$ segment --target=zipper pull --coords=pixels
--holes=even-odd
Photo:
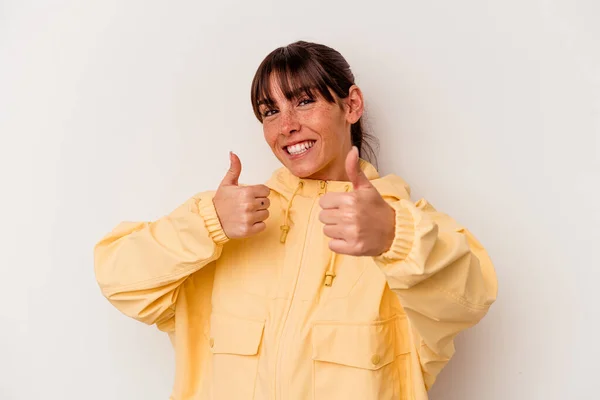
[[[334,279],[336,275],[335,274],[333,271],[327,271],[325,275],[325,286],[330,287],[332,286],[333,279]]]
[[[290,226],[286,224],[285,224],[280,227],[282,231],[281,235],[280,240],[281,243],[285,243],[287,238],[288,233],[290,229]]]
[[[322,180],[318,183],[320,183],[320,188],[318,192],[318,195],[325,194],[327,191],[327,181]]]

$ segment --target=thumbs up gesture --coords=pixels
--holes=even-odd
[[[240,159],[234,153],[230,153],[230,168],[221,183],[213,198],[213,202],[222,227],[227,237],[231,239],[247,237],[258,233],[262,231],[266,228],[265,220],[269,217],[269,210],[270,202],[268,198],[270,190],[267,186],[263,185],[246,186],[240,187],[238,181],[242,169]]]
[[[332,239],[329,243],[329,248],[336,253],[357,256],[379,256],[391,247],[395,233],[395,211],[382,197],[359,167],[358,148],[354,147],[347,155],[345,167],[347,174],[354,188],[354,192],[344,193],[328,193],[322,196],[320,200],[321,211],[319,217],[320,221],[324,224],[324,234]]]

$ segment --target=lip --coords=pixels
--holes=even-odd
[[[296,160],[302,158],[306,156],[312,152],[317,142],[318,141],[314,140],[315,144],[306,151],[300,154],[293,155],[289,153],[288,152],[284,146],[283,150],[287,157],[291,160]],[[305,141],[307,140],[303,140],[295,143],[294,144],[300,143]],[[310,140],[312,139],[307,139]]]
[[[286,150],[286,147],[292,146],[297,144],[305,142],[310,141],[316,142],[316,140],[312,139],[301,139],[303,140],[299,140],[292,142],[291,142],[282,146],[282,149]]]

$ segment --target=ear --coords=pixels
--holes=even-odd
[[[346,119],[348,123],[353,124],[359,120],[363,114],[364,110],[364,105],[363,96],[362,92],[358,86],[352,85],[349,90],[349,94],[344,100],[346,107]]]

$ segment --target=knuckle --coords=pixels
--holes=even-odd
[[[242,190],[243,197],[247,200],[254,198],[252,190],[250,187],[243,187]]]
[[[319,200],[319,204],[323,209],[324,207],[324,205],[326,201],[326,198],[327,194],[323,195]]]
[[[357,254],[364,254],[367,248],[367,247],[366,243],[362,240],[359,240],[355,243],[354,248]]]
[[[354,214],[350,212],[345,212],[343,215],[342,220],[348,225],[353,227],[354,226],[356,222]]]
[[[358,205],[358,201],[357,197],[353,194],[348,194],[346,198],[346,204],[350,206],[351,207],[355,207]]]
[[[362,252],[364,249],[364,243],[361,241],[357,241],[354,246],[355,251],[360,252]]]

